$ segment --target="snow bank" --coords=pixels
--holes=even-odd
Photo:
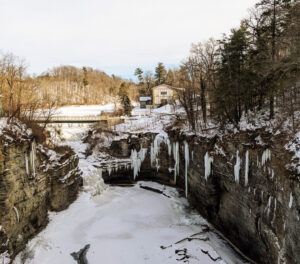
[[[300,132],[297,132],[293,139],[288,142],[285,146],[286,150],[287,150],[293,154],[292,159],[289,165],[288,163],[286,168],[294,170],[299,174],[300,174]]]

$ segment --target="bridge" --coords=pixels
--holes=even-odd
[[[44,122],[51,123],[69,123],[67,124],[76,123],[99,123],[116,124],[121,122],[125,118],[118,116],[114,117],[106,115],[85,115],[83,116],[53,116],[49,118],[44,117],[40,117],[36,119],[37,124],[38,123],[46,123]]]

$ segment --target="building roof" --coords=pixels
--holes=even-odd
[[[151,96],[140,96],[139,101],[143,102],[150,101],[152,100]]]

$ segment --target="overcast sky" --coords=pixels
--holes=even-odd
[[[205,40],[211,37],[219,38],[224,33],[228,33],[232,27],[238,26],[241,18],[247,16],[247,10],[255,4],[258,0],[0,0],[0,51],[5,52],[10,52],[25,59],[29,67],[29,72],[38,74],[54,66],[65,64],[79,66],[90,66],[127,78],[132,77],[134,69],[139,66],[147,70],[152,69],[159,60],[169,66],[177,66],[188,54],[191,43]]]

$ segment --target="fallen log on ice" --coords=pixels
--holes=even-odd
[[[163,191],[152,187],[140,185],[140,188],[150,191],[161,194],[169,198],[171,198],[170,196],[166,195]]]
[[[185,241],[189,241],[196,240],[207,241],[210,239],[207,237],[196,237],[194,236],[201,235],[202,235],[210,231],[210,229],[208,225],[202,225],[202,231],[196,233],[182,239],[174,243],[174,245],[180,244],[181,243]],[[165,246],[160,246],[161,249],[166,249],[172,247],[172,243],[171,245]]]
[[[86,257],[87,252],[90,247],[90,244],[88,244],[83,248],[78,251],[79,252],[75,252],[71,253],[71,255],[74,259],[75,260],[76,260],[78,264],[88,264],[88,261]]]
[[[220,260],[223,259],[219,256],[215,258],[209,253],[210,252],[202,249],[201,250],[204,254],[208,255],[210,259],[214,261]]]

